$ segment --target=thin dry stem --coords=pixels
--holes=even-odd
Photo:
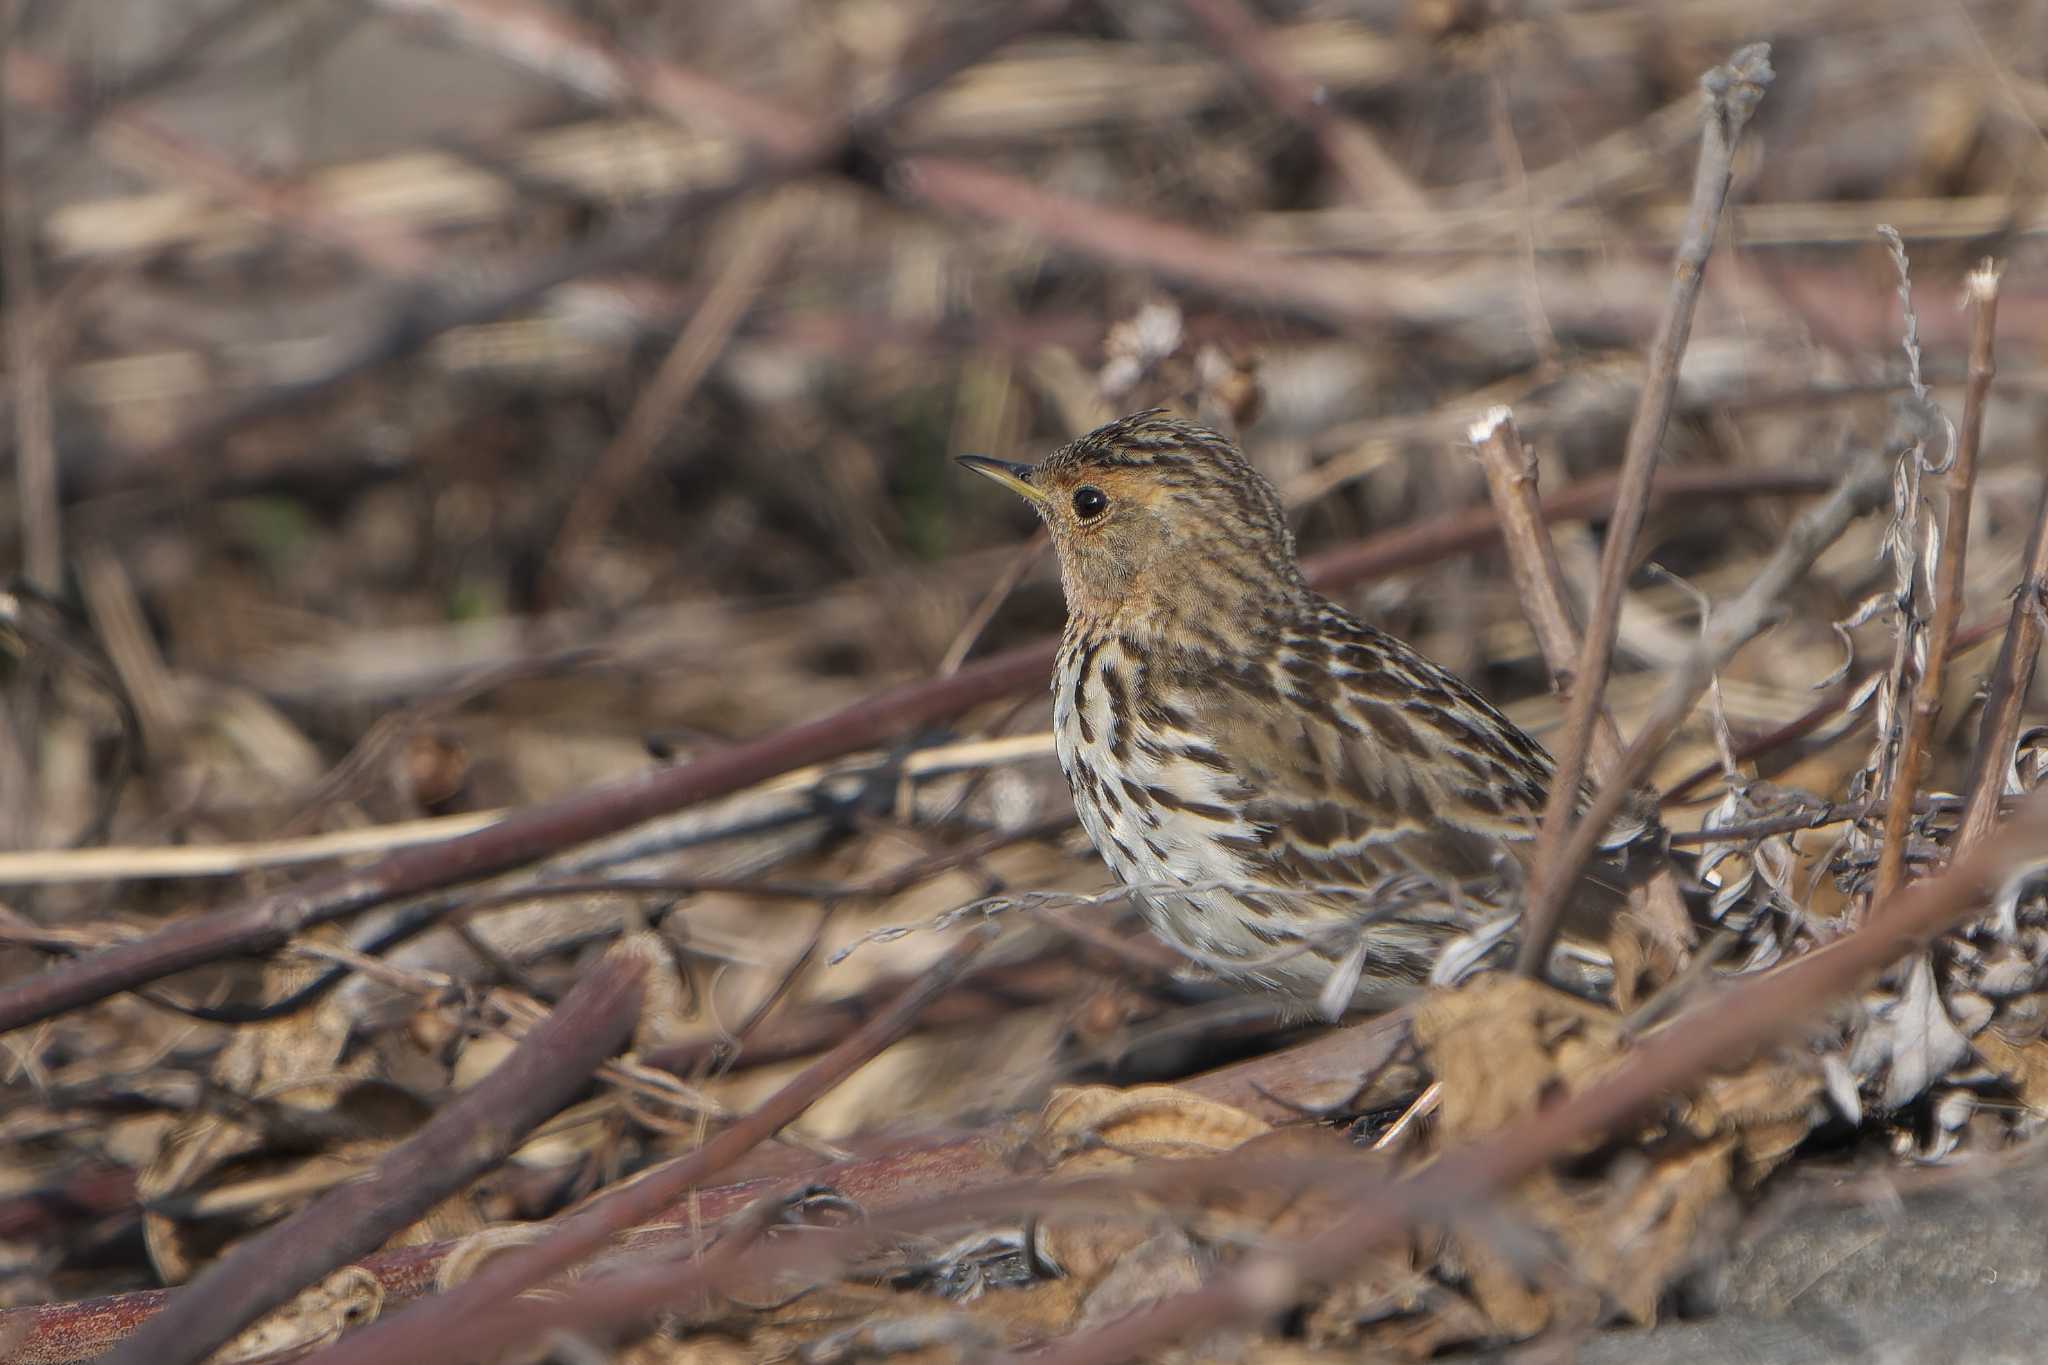
[[[1995,822],[2043,638],[2044,606],[2048,606],[2048,489],[2044,489],[2026,551],[2022,579],[2015,592],[2009,625],[1991,674],[1978,741],[1967,780],[1964,810],[1956,838],[1957,856],[1965,855],[1983,839]],[[1970,297],[1979,304],[1974,323],[1962,442],[1974,452],[1979,442],[1983,408],[1994,372],[1993,337],[1998,277],[1988,266],[1970,278]]]
[[[1960,620],[1970,518],[1986,400],[1995,370],[1995,335],[2000,268],[1988,259],[1969,278],[1965,300],[1975,308],[1963,423],[1954,457],[1945,475],[1946,494],[1939,553],[1932,586],[1932,615],[1923,649],[1913,651],[1926,659],[1914,684],[1905,732],[1889,789],[1873,895],[1880,900],[1889,897],[1904,880],[1912,814],[1939,715],[1949,646]]]
[[[1685,233],[1677,253],[1668,305],[1650,349],[1648,371],[1627,439],[1614,518],[1608,526],[1597,588],[1566,713],[1564,737],[1534,856],[1537,884],[1561,885],[1578,864],[1563,866],[1563,854],[1582,783],[1618,635],[1621,606],[1638,536],[1648,509],[1651,480],[1676,393],[1679,365],[1733,173],[1733,157],[1750,115],[1773,79],[1766,43],[1747,46],[1702,78],[1705,101],[1702,144]],[[1523,974],[1534,974],[1546,963],[1563,898],[1545,898],[1530,904],[1516,966]]]
[[[1509,409],[1498,406],[1472,427],[1469,435],[1480,453],[1520,601],[1536,635],[1557,693],[1568,696],[1572,687],[1572,669],[1581,652],[1578,632],[1571,616],[1562,570],[1542,519],[1535,460],[1525,449]],[[1681,947],[1691,941],[1689,917],[1675,879],[1669,870],[1661,867],[1633,898],[1646,925],[1661,940]],[[1618,729],[1604,705],[1596,714],[1590,759],[1595,776],[1603,782],[1615,781],[1622,753]]]

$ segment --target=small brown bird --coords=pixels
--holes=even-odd
[[[1510,854],[1534,837],[1553,771],[1546,750],[1458,678],[1314,592],[1303,578],[1276,490],[1221,434],[1152,410],[1105,425],[1031,466],[967,456],[961,462],[1027,498],[1051,530],[1069,614],[1053,680],[1055,745],[1085,830],[1118,879],[1134,889],[1154,930],[1193,959],[1227,976],[1313,998],[1332,1017],[1350,1003],[1386,1003],[1429,977],[1450,944],[1464,937],[1466,959],[1486,958],[1513,925],[1502,911],[1518,865]],[[1610,833],[1609,856],[1622,859],[1656,837],[1655,822],[1638,812]],[[1627,872],[1612,866],[1590,873],[1605,893],[1591,898],[1612,909]]]

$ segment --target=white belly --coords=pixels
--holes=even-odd
[[[1071,685],[1056,687],[1053,729],[1058,757],[1074,797],[1078,816],[1092,843],[1121,883],[1138,888],[1140,906],[1156,933],[1207,958],[1238,959],[1272,957],[1276,950],[1271,936],[1284,924],[1249,912],[1238,896],[1250,876],[1244,860],[1218,839],[1254,831],[1245,820],[1231,822],[1174,810],[1146,797],[1146,788],[1161,787],[1188,804],[1234,807],[1231,776],[1176,754],[1179,747],[1200,744],[1201,736],[1165,730],[1123,734],[1130,717],[1118,718],[1100,670],[1115,669],[1127,688],[1136,684],[1132,663],[1113,642],[1096,651],[1077,698]],[[1174,887],[1201,888],[1186,894],[1174,894]]]

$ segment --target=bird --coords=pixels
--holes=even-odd
[[[966,455],[959,462],[1026,499],[1048,527],[1068,612],[1052,678],[1054,746],[1085,834],[1157,934],[1204,971],[1335,1018],[1347,1008],[1396,1004],[1430,981],[1450,956],[1489,966],[1512,940],[1512,901],[1552,784],[1553,761],[1543,747],[1458,676],[1313,590],[1303,575],[1278,491],[1223,434],[1155,408],[1114,420],[1029,465]],[[1601,858],[1567,916],[1602,922],[1643,875],[1663,831],[1639,800],[1604,833]]]

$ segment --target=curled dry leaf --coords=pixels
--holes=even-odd
[[[382,1311],[385,1290],[375,1275],[362,1267],[352,1266],[336,1271],[234,1337],[211,1359],[221,1363],[255,1360],[286,1351],[301,1352],[333,1342],[346,1330],[374,1321]]]
[[[1055,1173],[1071,1175],[1124,1167],[1143,1157],[1188,1157],[1230,1150],[1271,1130],[1270,1125],[1242,1111],[1171,1086],[1141,1086],[1127,1089],[1093,1086],[1057,1090],[1042,1111],[1031,1146]]]
[[[1440,1277],[1462,1270],[1462,1283],[1488,1327],[1484,1335],[1517,1340],[1562,1324],[1589,1326],[1617,1317],[1640,1324],[1655,1322],[1660,1297],[1692,1267],[1707,1235],[1718,1229],[1736,1183],[1754,1183],[1811,1129],[1821,1087],[1819,1062],[1770,1058],[1710,1080],[1669,1119],[1654,1121],[1590,1170],[1546,1171],[1525,1182],[1485,1221],[1467,1220],[1453,1227]],[[1439,1131],[1447,1145],[1510,1127],[1539,1108],[1596,1081],[1619,1062],[1627,1042],[1621,1019],[1612,1012],[1519,977],[1486,977],[1459,991],[1432,996],[1416,1011],[1415,1038],[1442,1089]]]

